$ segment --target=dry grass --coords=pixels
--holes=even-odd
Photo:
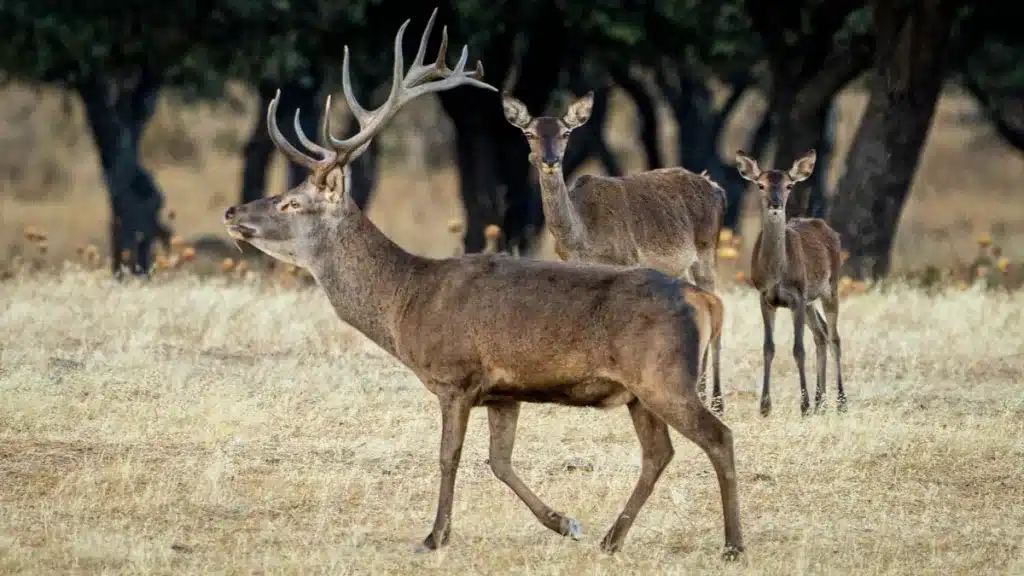
[[[0,477],[0,572],[45,573],[602,573],[897,574],[1024,574],[1024,428],[1022,395],[1024,295],[969,290],[930,297],[903,287],[845,298],[841,319],[851,411],[800,418],[787,317],[779,316],[774,415],[766,421],[757,414],[761,328],[752,289],[728,290],[723,369],[728,422],[735,432],[747,555],[737,566],[721,565],[722,523],[718,492],[709,461],[674,432],[677,454],[618,556],[598,553],[597,543],[622,506],[639,474],[639,449],[626,413],[529,405],[523,413],[514,461],[525,480],[548,502],[583,522],[585,537],[578,543],[550,534],[486,467],[486,413],[474,411],[458,481],[451,547],[434,555],[411,553],[433,519],[438,479],[436,459],[440,425],[436,403],[409,372],[336,318],[319,289],[284,290],[258,282],[159,277],[149,285],[113,285],[105,272],[66,270],[58,275],[23,275],[0,285]]]

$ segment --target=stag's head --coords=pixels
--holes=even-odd
[[[300,143],[315,155],[300,151],[284,137],[277,125],[276,112],[280,97],[280,90],[268,106],[268,129],[275,146],[291,160],[307,168],[310,173],[303,183],[283,193],[228,208],[223,215],[223,221],[231,238],[245,241],[276,259],[308,269],[322,246],[343,229],[342,223],[362,216],[350,194],[350,164],[368,148],[371,141],[401,107],[421,95],[467,85],[498,92],[496,88],[482,81],[484,67],[478,62],[475,69],[467,71],[468,46],[464,47],[455,69],[446,66],[447,30],[443,30],[440,50],[434,63],[424,64],[427,43],[436,15],[435,8],[422,35],[414,64],[405,72],[402,54],[403,34],[410,20],[403,22],[395,37],[395,55],[392,86],[386,101],[375,110],[366,110],[355,99],[351,85],[348,46],[344,48],[342,87],[345,99],[360,128],[357,134],[347,139],[337,139],[330,132],[330,99],[328,95],[321,126],[321,145],[304,135],[299,122],[300,110],[295,110],[294,127]]]
[[[807,179],[812,175],[815,166],[816,156],[816,151],[812,148],[802,157],[796,160],[788,171],[774,169],[762,170],[755,159],[751,158],[742,150],[737,151],[737,170],[743,178],[757,185],[764,214],[770,217],[784,217],[786,204],[794,184]]]
[[[570,133],[586,123],[591,116],[594,100],[594,92],[589,92],[571,103],[565,115],[560,118],[545,116],[534,118],[530,115],[525,104],[519,100],[507,94],[502,94],[502,104],[505,117],[508,122],[522,131],[530,148],[530,161],[542,172],[552,174],[560,170]]]

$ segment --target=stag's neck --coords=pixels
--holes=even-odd
[[[759,250],[759,259],[764,272],[765,278],[769,283],[777,283],[782,281],[788,264],[786,250],[786,224],[785,215],[771,215],[765,212],[762,219],[762,225],[761,240]]]
[[[556,172],[549,174],[538,168],[539,179],[542,195],[542,204],[546,225],[555,239],[570,251],[576,251],[580,249],[585,241],[586,235],[581,219],[570,199],[568,189],[560,167]]]
[[[348,219],[324,235],[317,263],[310,271],[324,291],[339,317],[390,354],[397,356],[395,327],[403,305],[402,297],[408,293],[407,286],[420,258],[407,252],[388,239],[365,215],[359,214],[357,218]]]

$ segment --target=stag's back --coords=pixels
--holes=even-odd
[[[677,260],[680,252],[687,252],[691,257],[715,247],[725,209],[725,191],[706,177],[681,168],[663,168],[617,177],[581,175],[568,193],[588,232],[588,242],[595,260],[622,265],[649,265],[663,270],[658,261],[668,258],[671,262]]]

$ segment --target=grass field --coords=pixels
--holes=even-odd
[[[722,519],[715,476],[705,455],[673,432],[677,454],[617,556],[602,555],[597,544],[622,507],[639,475],[639,449],[627,413],[538,406],[524,407],[514,461],[523,479],[547,502],[582,522],[584,539],[575,543],[547,532],[486,466],[486,415],[474,413],[458,479],[451,546],[436,554],[416,555],[411,550],[431,528],[437,497],[438,404],[407,370],[336,318],[320,290],[251,274],[199,278],[194,267],[156,275],[149,284],[113,284],[107,271],[62,264],[89,243],[105,252],[108,206],[93,148],[75,101],[64,116],[58,94],[14,87],[0,91],[0,375],[0,572],[42,574],[457,573],[1024,574],[1024,341],[1024,293],[945,283],[929,294],[900,283],[850,291],[839,313],[850,413],[800,418],[789,314],[779,314],[771,418],[758,416],[762,328],[753,289],[723,282],[727,309],[723,354],[726,420],[735,434],[746,555],[737,565],[721,563]],[[975,257],[977,236],[989,233],[1019,279],[1024,252],[1024,156],[999,142],[964,97],[950,92],[942,99],[896,241],[893,265],[901,273],[932,267],[961,269]],[[250,127],[252,108],[241,112],[161,105],[143,140],[143,157],[167,196],[178,234],[189,240],[208,233],[224,237],[218,217],[238,196],[239,148]],[[432,257],[451,254],[459,240],[445,229],[448,219],[461,217],[454,170],[409,167],[423,132],[448,130],[442,122],[422,121],[437,105],[424,99],[399,114],[381,137],[390,151],[369,216],[404,248]],[[607,138],[631,170],[638,166],[628,102],[616,96]],[[837,155],[845,154],[866,98],[852,90],[841,97]],[[722,263],[723,278],[747,270],[757,215],[750,211],[741,232],[740,259]],[[723,154],[736,146],[761,103],[751,97],[731,127]],[[26,225],[46,232],[46,252],[22,239]],[[278,158],[270,175],[271,191],[281,190],[283,171]],[[665,148],[671,158],[674,135],[665,110]],[[15,262],[25,258],[43,270],[24,274]]]
[[[486,413],[474,411],[459,473],[451,544],[438,554],[416,555],[411,550],[430,528],[436,501],[439,416],[435,400],[408,371],[337,319],[319,289],[285,289],[258,281],[198,280],[184,276],[113,288],[106,273],[67,270],[58,275],[24,275],[0,285],[0,502],[0,573],[519,573],[624,574],[716,572],[750,574],[1024,574],[1024,401],[1021,394],[1024,292],[952,291],[931,297],[900,287],[852,295],[844,300],[840,318],[850,412],[800,418],[788,317],[779,316],[773,414],[766,421],[757,414],[761,329],[755,296],[749,288],[727,290],[723,372],[727,421],[735,433],[746,555],[738,565],[721,564],[722,522],[718,491],[710,463],[696,447],[673,433],[677,454],[617,556],[605,556],[596,548],[639,476],[639,449],[626,412],[532,406],[524,408],[514,461],[524,480],[546,500],[583,523],[583,541],[563,540],[544,529],[486,466]]]

